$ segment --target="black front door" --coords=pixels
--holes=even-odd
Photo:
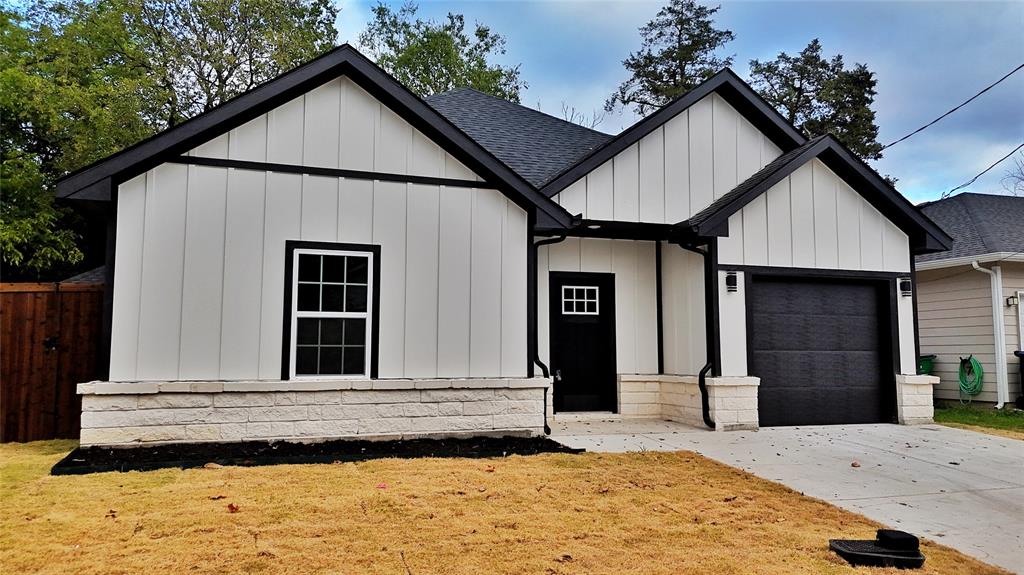
[[[614,275],[606,273],[586,273],[552,272],[550,276],[550,314],[551,372],[555,380],[553,391],[555,412],[578,411],[616,411],[616,383],[614,305]]]

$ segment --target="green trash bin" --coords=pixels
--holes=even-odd
[[[934,367],[934,361],[937,356],[933,354],[921,355],[918,360],[918,374],[925,375],[931,375]]]

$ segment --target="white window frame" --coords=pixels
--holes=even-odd
[[[563,285],[561,293],[561,311],[562,315],[600,315],[600,291],[599,286],[591,285],[584,286],[582,285]],[[573,305],[573,311],[565,311],[565,304],[567,301],[576,302],[583,302],[585,304],[591,301],[595,302],[595,311],[591,312],[583,311],[575,311],[575,305]],[[593,289],[595,292],[595,299],[591,300],[585,298],[581,300],[575,298],[575,289]],[[569,298],[566,297],[566,290],[572,290],[573,297]]]
[[[292,251],[291,308],[291,329],[289,379],[310,380],[370,379],[372,351],[373,308],[374,296],[374,253],[370,251],[297,248]],[[367,259],[367,303],[365,312],[349,312],[299,311],[297,307],[299,280],[299,263],[301,255],[341,256],[359,257]],[[298,344],[297,324],[299,318],[321,318],[366,319],[364,372],[360,374],[296,374],[296,360]]]

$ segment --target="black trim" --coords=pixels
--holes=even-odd
[[[803,150],[780,162],[771,164],[691,218],[686,223],[699,236],[722,235],[723,230],[727,231],[728,219],[750,202],[815,157],[822,161],[883,215],[909,236],[913,255],[946,250],[952,246],[952,238],[911,203],[858,157],[831,135],[826,135],[809,142]]]
[[[568,230],[553,228],[538,224],[533,230],[536,235],[550,235],[564,233],[572,237],[653,241],[688,242],[695,241],[697,237],[687,223],[677,224],[665,224],[638,222],[627,222],[608,220],[581,219],[574,223],[572,227]]]
[[[687,93],[640,121],[559,174],[541,188],[541,193],[551,198],[582,177],[713,92],[717,93],[785,152],[802,145],[807,139],[735,73],[726,68]]]
[[[359,251],[373,254],[373,280],[374,288],[371,295],[373,301],[371,315],[371,334],[370,338],[371,352],[369,375],[372,380],[378,378],[379,348],[380,286],[380,271],[381,245],[285,240],[285,279],[283,306],[281,380],[290,380],[291,331],[292,315],[291,305],[292,295],[292,274],[295,249],[311,249],[345,251]]]
[[[662,261],[662,242],[654,242],[655,248],[656,298],[656,311],[657,315],[656,320],[658,361],[658,374],[664,374],[664,352],[663,329],[663,309],[662,270],[663,266]]]
[[[530,335],[532,347],[530,373],[533,373],[533,363],[540,367],[544,378],[550,378],[549,367],[541,360],[539,355],[538,308],[537,304],[538,290],[537,251],[539,247],[562,242],[568,237],[564,232],[555,237],[547,238],[534,242],[529,238],[530,245],[528,253],[532,255],[532,261],[528,267],[528,282],[532,270],[533,281],[528,286],[528,294],[532,294],[532,312],[529,311],[529,300],[528,304],[528,331]]]
[[[118,200],[114,196],[109,204],[106,216],[105,277],[102,324],[100,346],[98,352],[99,377],[103,380],[110,380],[110,363],[112,352],[112,319],[114,303],[114,289],[117,223],[117,212]],[[111,185],[109,180],[105,180],[107,186]]]
[[[167,159],[167,163],[183,164],[260,171],[266,171],[343,178],[408,183],[452,187],[486,189],[497,189],[487,182],[389,173],[308,166],[202,157],[190,156],[181,156]]]
[[[738,271],[763,275],[774,275],[792,277],[805,277],[833,279],[884,279],[888,280],[906,276],[907,272],[868,271],[856,270],[809,268],[764,266],[724,264],[719,264],[719,269],[725,271]]]
[[[349,45],[345,44],[189,120],[65,176],[57,183],[57,197],[106,200],[112,197],[94,188],[98,182],[110,178],[112,185],[109,194],[116,193],[117,185],[160,164],[170,160],[335,78],[345,75],[475,172],[497,185],[499,190],[526,210],[530,205],[541,210],[559,225],[568,226],[573,221],[570,214],[538,191],[533,186],[392,77]]]
[[[712,352],[711,358],[714,365],[713,374],[716,378],[722,375],[720,314],[720,306],[718,284],[718,272],[720,268],[718,261],[718,238],[710,238],[707,247],[707,256],[705,260],[705,288],[711,296],[709,305],[706,295],[706,305],[710,306],[709,330],[710,328],[709,348]]]

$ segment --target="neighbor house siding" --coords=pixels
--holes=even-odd
[[[697,102],[553,197],[568,211],[588,219],[656,223],[678,223],[699,212],[781,154],[779,149],[718,94],[711,94]]]
[[[568,238],[562,242],[538,248],[538,351],[543,362],[550,363],[548,272],[601,272],[615,274],[615,307],[616,369],[619,374],[654,374],[658,372],[656,265],[655,243],[638,241]]]
[[[973,355],[981,364],[984,371],[983,391],[973,399],[980,401],[993,402],[997,401],[990,282],[989,275],[973,270],[969,265],[918,272],[918,300],[921,354],[936,354],[934,375],[941,377],[935,392],[936,398],[954,400],[960,399],[958,378],[959,358]],[[1020,393],[1017,359],[1012,353],[1018,345],[1016,308],[1003,306],[1007,348],[1004,360],[1008,363],[1008,381],[1011,400]],[[1019,290],[1024,290],[1024,266],[1007,262],[1002,265],[1004,298]]]
[[[662,304],[664,373],[676,375],[696,375],[707,361],[703,256],[664,242],[661,246],[662,254]]]
[[[527,214],[497,190],[386,182],[165,163],[120,186],[110,380],[193,380],[280,379],[281,373],[285,240],[299,240],[381,245],[379,376],[383,378],[484,377],[523,377],[527,367],[526,292]],[[477,176],[351,82],[342,77],[193,150],[193,155],[476,180]]]

